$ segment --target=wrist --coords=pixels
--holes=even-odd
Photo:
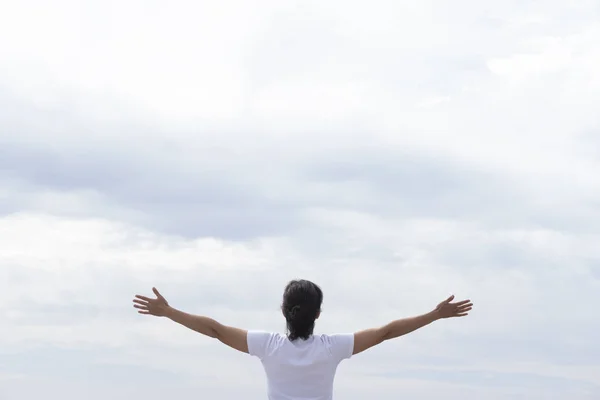
[[[441,319],[441,315],[440,315],[438,310],[436,309],[434,309],[427,314],[433,323],[434,322],[438,320]]]
[[[173,315],[174,314],[176,310],[172,307],[167,305],[164,311],[164,317],[171,319],[172,319]]]

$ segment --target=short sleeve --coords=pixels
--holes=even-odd
[[[261,331],[248,331],[247,336],[248,352],[251,356],[255,356],[262,359],[272,352],[270,351],[274,349],[277,343],[277,339],[279,335],[277,333],[273,333]]]
[[[353,332],[348,334],[337,334],[324,336],[324,339],[326,342],[332,355],[336,360],[341,361],[345,359],[349,359],[353,355],[354,345],[354,336]]]

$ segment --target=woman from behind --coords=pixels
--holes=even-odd
[[[406,334],[441,319],[466,316],[473,306],[469,300],[453,303],[454,295],[441,302],[431,312],[411,318],[398,319],[380,327],[349,333],[328,335],[324,334],[314,335],[315,322],[320,316],[323,299],[323,292],[316,284],[307,280],[293,280],[285,287],[281,309],[286,321],[287,334],[259,331],[249,331],[224,325],[211,318],[189,314],[171,307],[163,296],[153,287],[156,298],[135,295],[134,304],[140,314],[162,316],[207,336],[214,338],[235,349],[247,353],[260,359],[266,374],[268,386],[268,398],[272,400],[295,399],[328,400],[332,399],[334,379],[337,367],[341,361],[383,342]]]

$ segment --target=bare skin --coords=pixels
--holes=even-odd
[[[216,339],[229,346],[241,352],[248,353],[247,336],[247,330],[237,328],[224,325],[211,318],[202,316],[189,314],[171,307],[168,302],[159,292],[156,288],[152,288],[153,292],[156,297],[155,299],[140,295],[136,295],[134,301],[134,306],[140,314],[161,317],[166,317],[177,323],[197,332]]]
[[[247,336],[246,330],[224,325],[211,318],[186,313],[171,307],[166,299],[161,295],[157,289],[152,288],[155,298],[138,295],[133,300],[134,306],[140,314],[167,318],[188,328],[205,335],[217,339],[230,347],[242,352],[248,353]],[[453,303],[454,295],[439,303],[431,312],[417,316],[395,320],[383,326],[359,331],[354,334],[354,347],[353,354],[358,354],[385,341],[402,336],[442,319],[466,317],[474,305],[470,300],[464,300]]]
[[[354,349],[353,354],[357,354],[383,342],[407,334],[439,320],[443,319],[461,317],[467,316],[472,309],[473,303],[469,300],[465,300],[453,303],[454,295],[448,298],[437,305],[434,310],[428,313],[413,317],[400,319],[393,321],[381,327],[364,330],[355,333]]]

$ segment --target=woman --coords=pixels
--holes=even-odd
[[[153,287],[155,298],[136,295],[133,301],[140,314],[166,317],[188,328],[218,340],[235,349],[259,358],[262,362],[268,380],[268,396],[269,400],[293,399],[330,400],[332,396],[334,376],[338,365],[341,361],[390,339],[404,335],[440,319],[466,316],[473,306],[469,299],[453,303],[454,295],[440,303],[433,311],[419,316],[396,320],[381,327],[360,331],[353,334],[313,335],[315,320],[320,316],[323,294],[318,285],[306,280],[293,280],[285,288],[281,308],[287,324],[287,335],[257,331],[249,331],[224,325],[208,317],[192,315],[171,307],[163,296]]]

